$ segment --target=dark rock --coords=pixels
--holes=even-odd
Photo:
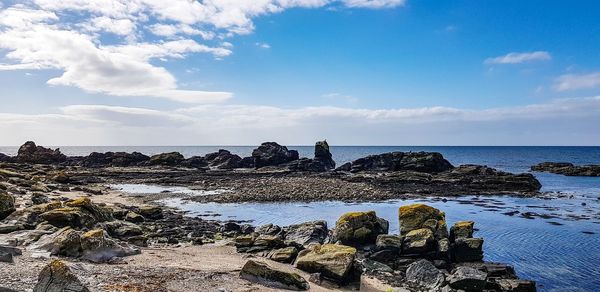
[[[536,192],[540,190],[541,184],[533,175],[528,173],[518,174],[514,174],[497,170],[486,166],[474,165],[462,165],[458,167],[446,172],[438,174],[432,181],[434,183],[460,184],[461,187],[466,188],[472,191],[483,191],[490,192],[496,190],[500,192]]]
[[[208,163],[205,159],[204,157],[198,156],[193,156],[181,162],[181,166],[189,167],[194,168],[203,168],[208,167]]]
[[[251,157],[245,157],[240,161],[239,166],[241,168],[253,168],[255,167],[254,162],[254,158],[250,156]]]
[[[275,166],[295,160],[299,160],[299,155],[297,151],[293,150],[288,150],[287,147],[278,144],[274,142],[266,142],[261,144],[258,148],[254,149],[252,153],[252,157],[254,158],[254,164],[255,168],[259,168],[267,166]]]
[[[393,273],[393,269],[387,265],[379,261],[375,261],[375,260],[368,258],[355,259],[355,263],[354,266],[356,270],[360,271],[362,273],[367,273],[371,274],[376,273]]]
[[[449,284],[453,288],[468,291],[483,291],[486,284],[487,274],[481,271],[474,268],[463,266],[458,266],[447,279]]]
[[[59,149],[54,150],[38,146],[32,141],[28,141],[18,149],[18,153],[16,157],[16,160],[21,163],[44,164],[49,164],[60,163],[66,161],[67,157],[61,153]]]
[[[590,176],[595,177],[600,176],[600,165],[588,165],[576,166],[571,163],[551,162],[544,162],[531,167],[531,171],[536,171],[547,172],[569,176]]]
[[[163,216],[162,209],[158,206],[149,205],[145,205],[137,208],[137,213],[141,215],[145,218],[154,220],[163,218]]]
[[[249,260],[243,267],[240,273],[240,277],[249,281],[258,283],[267,286],[280,289],[286,289],[300,291],[308,290],[309,286],[308,282],[298,274],[278,270],[265,263]]]
[[[145,221],[145,219],[143,216],[132,211],[128,211],[123,220],[134,223],[140,223]]]
[[[285,228],[285,236],[284,241],[286,245],[291,245],[302,248],[306,248],[311,244],[316,243],[323,244],[328,234],[327,223],[328,222],[320,220],[322,221],[316,221],[301,223],[302,224],[291,225]]]
[[[13,162],[14,159],[11,157],[3,153],[0,153],[0,162]]]
[[[352,167],[352,163],[351,162],[347,162],[335,169],[335,171],[351,171]]]
[[[351,169],[353,172],[364,171],[397,171],[406,170],[429,173],[438,173],[452,169],[453,167],[440,153],[432,152],[392,152],[376,155],[372,155],[352,161]]]
[[[329,170],[334,169],[336,164],[334,160],[332,159],[332,155],[330,151],[329,146],[326,140],[322,141],[320,141],[316,142],[315,147],[314,160],[323,164],[326,169]]]
[[[38,282],[32,292],[60,292],[64,291],[73,292],[88,292],[88,290],[71,271],[66,264],[59,260],[54,260],[39,273]]]
[[[464,262],[481,261],[483,258],[483,239],[479,238],[457,238],[451,246],[451,255],[454,262]]]
[[[296,257],[298,253],[298,249],[296,247],[290,246],[291,247],[279,248],[281,249],[276,249],[270,252],[267,257],[272,260],[275,261],[285,263],[289,263],[293,262]]]
[[[323,172],[327,170],[327,167],[320,161],[312,159],[304,158],[300,158],[300,159],[278,165],[278,166],[282,168],[286,168],[291,171],[319,172]]]
[[[109,166],[120,167],[125,167],[139,165],[144,163],[148,161],[150,157],[138,152],[129,153],[123,152],[109,152],[103,153],[93,152],[88,156],[83,158],[83,161],[81,162],[82,166],[89,167],[105,167]]]
[[[0,245],[0,253],[8,253],[14,256],[22,255],[22,253],[21,249],[17,248],[18,247],[4,246]]]
[[[15,198],[11,195],[4,191],[0,190],[0,220],[3,220],[15,211],[16,211],[15,206]]]
[[[220,149],[218,152],[207,154],[204,158],[207,162],[210,167],[218,169],[232,169],[239,168],[242,160],[240,156],[233,154],[227,150]]]
[[[459,238],[472,238],[474,230],[474,222],[472,221],[461,221],[457,222],[451,227],[449,240],[452,242]]]
[[[148,162],[149,165],[156,165],[175,166],[179,164],[185,159],[183,155],[178,152],[171,152],[167,153],[163,153],[151,156],[149,161]]]
[[[335,239],[338,240],[344,244],[353,246],[367,244],[374,244],[379,234],[388,234],[389,222],[382,218],[377,217],[375,211],[370,211],[368,212],[350,212],[342,215],[336,222],[336,226],[333,232]]]
[[[241,231],[241,227],[239,224],[232,222],[227,222],[223,224],[220,229],[220,232],[232,232],[237,233]]]
[[[277,235],[281,234],[283,230],[282,229],[280,226],[272,224],[265,224],[256,229],[256,233],[260,234],[269,235]]]
[[[445,281],[445,277],[443,272],[438,269],[430,262],[422,259],[413,263],[409,265],[406,271],[406,280],[411,283],[415,284],[420,287],[435,291],[442,287]]]
[[[43,194],[39,193],[33,193],[31,197],[32,203],[36,205],[43,204],[51,202],[50,201],[49,197]]]
[[[12,263],[14,262],[13,257],[13,255],[9,253],[6,253],[0,252],[0,262],[8,263]]]

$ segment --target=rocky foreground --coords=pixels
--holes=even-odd
[[[596,177],[600,176],[600,165],[587,165],[577,166],[571,163],[559,162],[545,162],[532,166],[530,170],[534,171],[547,172],[569,176],[585,176]]]

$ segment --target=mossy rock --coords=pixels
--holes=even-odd
[[[129,222],[136,223],[140,223],[145,221],[145,218],[141,215],[132,211],[129,211],[125,216],[125,218],[124,219]]]
[[[264,246],[274,248],[278,247],[283,246],[283,242],[282,238],[276,235],[266,235],[262,234],[257,237],[254,241],[254,246]]]
[[[425,253],[431,251],[435,248],[435,240],[433,232],[428,228],[422,228],[420,229],[412,230],[404,236],[403,247],[403,254],[416,254]]]
[[[298,274],[296,273],[287,272],[276,269],[265,263],[249,260],[243,267],[240,273],[241,278],[267,286],[275,288],[299,291],[308,290],[310,286],[306,280]]]
[[[5,192],[1,191],[0,192],[0,220],[3,220],[15,211],[16,211],[15,204],[15,198],[11,195]]]
[[[54,255],[58,255],[72,257],[77,257],[81,255],[82,251],[81,238],[81,234],[70,227],[65,227],[57,232],[57,235],[54,239],[54,249],[50,252]]]
[[[40,218],[46,221],[50,224],[59,228],[63,227],[68,226],[75,228],[90,228],[99,221],[88,211],[82,208],[74,207],[62,207],[40,214]]]
[[[54,260],[49,264],[43,268],[38,277],[38,282],[32,292],[52,292],[59,291],[82,292],[90,292],[71,271],[65,263],[59,260]]]
[[[399,211],[400,231],[402,235],[406,234],[410,231],[426,227],[432,230],[432,226],[438,225],[434,223],[440,221],[445,221],[445,213],[437,209],[427,205],[423,204],[412,204],[410,205],[400,206]]]
[[[337,221],[334,231],[334,237],[342,243],[348,245],[357,246],[357,245],[374,243],[378,235],[383,234],[387,234],[389,228],[389,224],[386,220],[377,217],[375,211],[369,211],[367,212],[352,212],[343,214]]]
[[[451,227],[450,232],[450,239],[453,243],[456,239],[461,238],[471,238],[473,237],[474,229],[474,224],[476,224],[472,221],[461,221],[457,222]]]
[[[311,249],[301,251],[298,256],[295,264],[297,268],[312,273],[320,273],[324,276],[338,282],[343,282],[346,278],[352,266],[357,250],[353,247],[344,245],[330,244],[323,245],[316,245]]]
[[[151,165],[161,165],[174,166],[179,164],[185,160],[184,156],[178,152],[171,152],[169,153],[163,153],[152,156],[148,162]]]

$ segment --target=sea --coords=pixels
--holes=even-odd
[[[532,172],[543,185],[542,191],[549,194],[538,198],[528,198],[505,196],[477,196],[469,194],[459,197],[432,197],[419,199],[353,203],[334,201],[307,203],[242,203],[236,204],[196,203],[179,199],[165,199],[164,203],[187,211],[189,215],[222,220],[242,220],[255,225],[270,223],[285,225],[320,219],[326,220],[332,228],[337,218],[343,213],[351,211],[375,210],[378,216],[391,221],[390,233],[398,233],[397,211],[399,206],[417,202],[425,203],[445,211],[449,225],[459,220],[472,220],[476,222],[476,236],[484,238],[485,260],[508,263],[514,266],[519,276],[537,281],[539,291],[600,291],[600,177],[570,177],[546,173]],[[369,155],[395,151],[438,151],[455,166],[463,164],[479,164],[514,173],[528,172],[531,166],[544,161],[571,162],[575,164],[600,164],[600,147],[561,147],[513,146],[509,147],[451,146],[330,146],[333,157],[338,165]],[[207,154],[224,148],[243,157],[250,155],[255,146],[62,146],[60,151],[71,156],[84,156],[91,152],[122,151],[129,152],[136,151],[149,155],[166,152],[177,151],[187,157]],[[159,186],[119,185],[114,187],[130,193],[152,193],[167,190],[177,193],[193,195],[201,194],[203,190],[191,190],[184,187]],[[313,157],[314,146],[287,146],[296,150],[304,157]],[[0,153],[15,155],[18,147],[0,147]]]

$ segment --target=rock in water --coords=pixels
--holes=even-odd
[[[487,274],[477,269],[470,267],[462,266],[458,266],[448,278],[449,285],[453,288],[468,291],[483,291],[486,284]]]
[[[11,195],[1,190],[0,191],[0,220],[3,220],[16,210],[15,207],[15,198]]]
[[[445,278],[443,272],[438,269],[430,262],[426,260],[422,259],[413,263],[409,265],[406,271],[406,280],[423,288],[425,288],[433,291],[437,291],[444,284]]]
[[[430,229],[439,238],[447,236],[447,233],[445,219],[445,214],[439,210],[424,204],[410,204],[412,205],[401,206],[399,209],[400,233],[403,235],[413,230],[424,228]]]
[[[481,261],[483,258],[483,238],[459,238],[452,244],[451,251],[453,261],[458,262],[464,262]]]
[[[61,153],[59,149],[54,150],[38,146],[32,141],[28,141],[19,148],[16,160],[21,163],[44,164],[50,164],[63,162],[67,160],[67,157]]]
[[[454,224],[450,230],[450,235],[449,240],[452,242],[459,238],[472,238],[474,230],[474,222],[472,221],[459,221]]]
[[[453,168],[452,164],[445,159],[443,157],[440,153],[434,152],[392,152],[375,155],[372,155],[352,161],[351,169],[353,172],[366,171],[413,171],[429,173],[437,173],[449,170]]]
[[[299,254],[295,264],[297,268],[312,273],[319,273],[323,276],[339,282],[342,282],[346,277],[352,267],[357,250],[354,248],[349,246],[332,244],[327,244],[323,245],[317,245],[310,249],[303,250]]]
[[[375,211],[370,211],[366,212],[351,212],[344,214],[338,219],[333,233],[335,238],[336,239],[347,245],[358,245],[375,243],[378,235],[388,233],[389,223],[384,219],[377,217]]]
[[[309,290],[309,284],[304,278],[297,274],[278,270],[265,263],[249,260],[243,267],[240,273],[241,278],[267,286],[275,288],[286,289],[298,291]]]
[[[569,176],[590,176],[595,177],[600,176],[600,165],[588,165],[576,166],[571,163],[551,162],[544,162],[531,167],[531,171],[538,171],[547,172]]]
[[[171,152],[169,153],[163,153],[152,156],[148,162],[148,164],[153,165],[158,165],[175,166],[179,164],[183,161],[184,161],[184,156],[178,152]]]
[[[89,291],[71,271],[65,263],[59,260],[54,260],[43,269],[38,276],[38,282],[34,288],[33,292],[89,292]]]
[[[336,165],[334,160],[332,159],[332,155],[330,151],[329,146],[326,140],[324,141],[320,141],[316,142],[315,147],[314,160],[319,162],[323,164],[327,170],[334,169]]]
[[[254,149],[252,153],[252,157],[254,158],[254,166],[257,168],[268,166],[275,166],[295,160],[299,160],[299,155],[297,151],[293,150],[288,150],[287,147],[278,144],[274,142],[266,142],[261,144],[258,148]]]

